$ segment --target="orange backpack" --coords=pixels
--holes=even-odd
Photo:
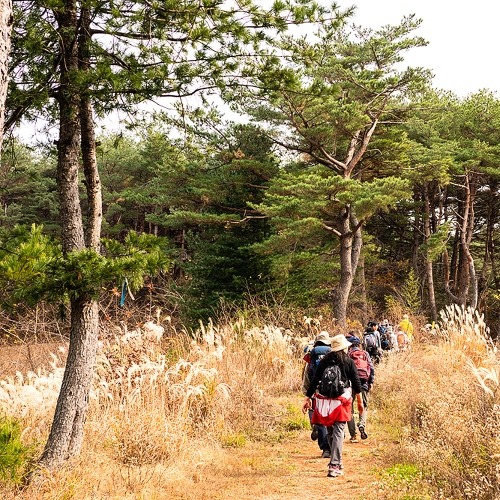
[[[400,349],[405,347],[406,345],[406,340],[405,335],[402,331],[397,334],[397,338],[398,346]]]

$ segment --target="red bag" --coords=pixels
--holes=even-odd
[[[368,382],[371,373],[371,369],[370,365],[368,361],[368,356],[366,352],[360,349],[356,349],[350,351],[348,355],[353,359],[358,371],[358,375],[362,384]]]

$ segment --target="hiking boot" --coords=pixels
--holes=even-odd
[[[358,439],[357,438],[355,434],[353,437],[352,435],[349,441],[351,442],[349,443],[359,443]]]
[[[368,438],[368,436],[365,431],[364,427],[360,426],[362,427],[359,427],[359,429],[360,435],[362,440],[364,440]]]
[[[317,425],[313,424],[312,426],[311,439],[313,440],[317,440],[318,438],[318,429]]]
[[[323,450],[322,454],[322,458],[330,458],[331,456],[330,450],[324,449],[326,450]]]
[[[337,477],[343,475],[343,471],[341,469],[339,465],[330,465],[329,464],[327,477]]]

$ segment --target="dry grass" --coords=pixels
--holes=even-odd
[[[387,429],[400,444],[395,450],[394,462],[416,464],[436,490],[436,498],[447,498],[483,500],[496,498],[500,492],[500,430],[498,391],[498,373],[499,365],[495,347],[489,338],[483,319],[473,311],[450,306],[443,313],[439,328],[426,337],[426,343],[414,344],[411,351],[391,356],[377,377],[376,404],[389,419]]]
[[[239,320],[219,327],[210,323],[201,326],[195,337],[168,324],[164,328],[151,321],[132,331],[122,327],[107,335],[101,345],[86,425],[85,447],[80,457],[67,467],[30,486],[27,491],[14,492],[6,488],[0,492],[5,499],[123,498],[153,498],[165,498],[182,484],[182,478],[197,481],[195,472],[214,456],[223,457],[225,447],[243,446],[248,441],[275,439],[284,432],[288,410],[276,401],[279,395],[299,391],[301,379],[301,350],[306,339],[299,339],[289,331],[274,326],[246,327],[245,321]],[[26,442],[37,442],[40,449],[48,433],[63,370],[54,360],[50,370],[16,376],[0,383],[0,405],[8,414],[22,421]],[[301,415],[293,426],[308,425]]]
[[[234,448],[268,447],[284,436],[287,430],[307,426],[297,407],[285,406],[286,397],[299,395],[302,346],[324,326],[318,319],[302,317],[302,326],[294,335],[291,330],[271,325],[255,326],[256,320],[239,319],[201,326],[194,336],[159,318],[129,332],[124,326],[108,331],[101,347],[86,427],[85,447],[80,457],[61,470],[47,475],[24,492],[0,487],[0,497],[9,500],[118,499],[215,498],[235,477],[253,484],[254,463],[249,455],[244,463],[234,463]],[[377,454],[388,453],[394,466],[381,475],[379,487],[380,499],[493,499],[500,495],[500,406],[498,386],[499,366],[495,347],[489,338],[482,318],[473,311],[452,307],[444,310],[437,330],[418,332],[411,350],[389,356],[377,369],[370,424],[383,424],[386,444],[391,439],[397,446],[381,445]],[[55,361],[50,371],[15,376],[0,383],[0,406],[23,423],[25,441],[42,445],[47,435],[62,369]],[[268,474],[273,477],[283,464],[278,457],[271,457]],[[189,483],[189,492],[183,493]]]

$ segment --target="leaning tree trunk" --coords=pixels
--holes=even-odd
[[[0,0],[0,159],[2,149],[5,113],[5,105],[7,93],[8,79],[8,59],[11,43],[11,32],[13,19],[12,16],[12,4],[11,0]]]
[[[48,468],[57,467],[65,460],[79,453],[82,445],[84,425],[88,402],[88,396],[92,381],[98,342],[98,302],[84,294],[71,300],[71,317],[70,342],[66,366],[49,437],[39,462],[40,466]],[[64,254],[86,248],[83,221],[79,197],[79,162],[80,128],[79,112],[81,103],[78,89],[71,80],[79,68],[78,59],[77,28],[78,24],[76,3],[72,0],[66,0],[64,10],[55,12],[60,40],[61,60],[60,70],[61,86],[58,98],[60,113],[60,132],[58,146],[57,182],[62,226],[61,237]],[[85,144],[90,144],[90,148],[95,147],[93,139],[93,129],[90,125],[91,115],[86,115],[83,119],[86,132]],[[96,176],[92,182],[90,172],[86,172],[86,185],[95,189],[94,200],[100,200],[100,184]],[[100,223],[87,233],[90,248],[95,248],[99,237]],[[88,151],[84,156],[87,168],[97,168],[91,160],[93,156],[92,151]],[[100,207],[93,207],[89,212],[94,218],[99,217],[102,211]],[[90,221],[89,226],[93,225],[95,221]]]

